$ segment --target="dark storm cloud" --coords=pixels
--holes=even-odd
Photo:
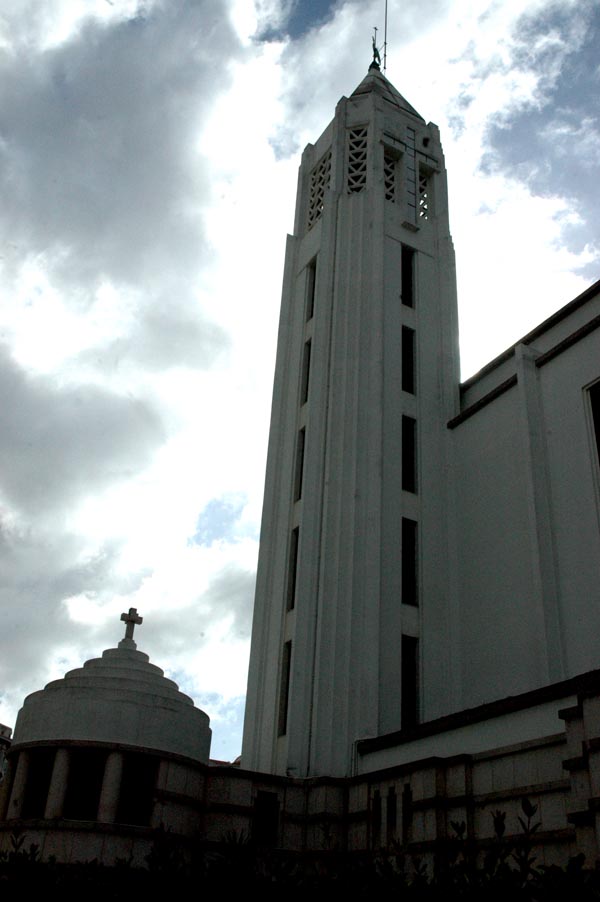
[[[208,186],[201,158],[195,153],[194,142],[210,106],[230,81],[220,59],[234,55],[239,46],[220,1],[185,2],[161,4],[128,21],[107,25],[89,20],[69,41],[42,53],[32,53],[28,42],[0,55],[0,188],[3,200],[0,215],[0,253],[6,262],[41,253],[57,280],[80,288],[68,295],[80,301],[103,278],[144,287],[171,272],[197,266],[206,255],[199,217]]]
[[[0,496],[16,510],[35,515],[67,506],[87,494],[91,495],[119,481],[127,479],[149,464],[156,449],[165,438],[159,417],[149,405],[130,397],[118,395],[94,386],[84,385],[61,387],[44,378],[26,374],[10,358],[5,349],[0,347]]]
[[[15,6],[10,15],[0,12],[0,26],[10,41],[0,49],[0,290],[8,298],[23,264],[31,261],[46,274],[59,299],[80,315],[94,309],[96,289],[108,281],[115,290],[98,317],[114,315],[114,332],[101,327],[94,346],[70,357],[67,381],[27,373],[0,346],[0,684],[10,693],[11,703],[43,684],[49,662],[61,648],[76,649],[78,662],[116,644],[123,626],[112,621],[100,627],[71,620],[65,600],[83,595],[102,610],[117,596],[135,593],[151,569],[122,575],[122,545],[111,540],[91,556],[84,537],[75,536],[65,527],[80,501],[141,474],[168,436],[154,401],[131,396],[127,374],[134,370],[138,386],[144,375],[174,365],[209,367],[227,343],[226,335],[202,313],[197,291],[200,270],[211,262],[201,216],[213,202],[207,163],[196,148],[215,101],[230,87],[229,63],[244,54],[228,18],[228,5],[218,0],[140,3],[139,14],[128,21],[83,21],[68,40],[41,52],[38,39],[51,27],[55,3]],[[91,367],[98,374],[124,372],[115,392],[84,380]],[[168,633],[189,643],[187,617],[178,624],[166,611],[162,623]],[[209,596],[199,612],[201,628],[208,627],[213,606]],[[232,575],[232,603],[242,610],[236,573]],[[164,660],[161,634],[154,626],[157,661]],[[44,306],[43,288],[31,306]]]
[[[62,600],[85,592],[92,596],[102,596],[110,586],[110,594],[132,591],[139,585],[145,573],[119,575],[114,572],[119,550],[116,545],[106,547],[91,557],[82,559],[82,544],[80,538],[57,528],[47,532],[34,527],[23,529],[2,521],[2,514],[0,510],[0,686],[5,688],[9,686],[19,699],[26,693],[42,687],[50,653],[62,647],[77,646],[84,660],[108,645],[114,645],[121,631],[118,624],[108,624],[100,631],[90,625],[72,622]]]

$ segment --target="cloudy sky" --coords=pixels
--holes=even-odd
[[[137,643],[212,716],[214,757],[233,758],[239,751],[285,235],[291,230],[299,152],[324,129],[340,96],[350,94],[367,72],[372,26],[383,27],[383,0],[0,0],[0,721],[12,727],[23,696],[121,639],[120,613],[134,605],[144,617]],[[451,224],[457,250],[463,378],[469,375],[600,276],[600,7],[592,0],[389,0],[388,77],[422,115],[440,126],[449,171]]]

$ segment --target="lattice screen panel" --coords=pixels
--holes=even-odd
[[[365,127],[353,129],[349,131],[349,149],[348,162],[347,185],[348,193],[360,193],[366,186],[367,164],[367,143],[368,129]]]
[[[395,183],[396,179],[396,159],[387,153],[384,153],[384,172],[385,194],[385,198],[395,203],[396,187]]]
[[[330,184],[331,168],[331,151],[328,151],[322,158],[311,173],[310,180],[310,192],[308,218],[308,226],[309,230],[321,216],[323,209],[324,195]]]
[[[429,180],[427,175],[421,172],[419,175],[419,217],[423,219],[429,219]]]

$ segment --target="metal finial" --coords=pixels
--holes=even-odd
[[[374,34],[372,37],[372,43],[373,59],[371,65],[380,68],[381,60],[380,53],[377,47],[376,42],[377,32],[378,30],[376,26],[374,28]]]

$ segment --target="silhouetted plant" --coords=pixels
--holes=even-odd
[[[181,873],[184,867],[184,857],[179,839],[170,830],[166,830],[162,824],[158,829],[150,852],[146,857],[149,871],[154,875],[165,875],[169,877],[177,873]]]
[[[431,873],[428,862],[397,842],[377,853],[344,853],[334,850],[305,853],[258,850],[243,832],[228,832],[221,843],[209,846],[199,844],[183,853],[179,838],[166,831],[158,831],[154,847],[147,859],[148,868],[136,868],[130,859],[123,859],[114,867],[101,866],[97,861],[67,865],[41,861],[38,846],[27,844],[25,835],[14,834],[9,851],[0,856],[0,886],[7,898],[35,895],[47,900],[102,902],[158,895],[176,898],[182,902],[216,894],[229,896],[228,890],[258,896],[265,902],[285,896],[287,902],[311,901],[339,896],[347,900],[390,900],[406,902],[549,902],[557,898],[579,902],[600,902],[600,870],[585,869],[583,855],[573,858],[566,868],[537,866],[533,848],[539,826],[536,806],[524,798],[519,821],[523,836],[507,837],[505,812],[493,811],[494,837],[478,860],[476,843],[469,839],[465,822],[450,822],[454,835],[441,842],[436,852],[444,862]]]
[[[527,798],[523,798],[521,805],[522,811],[525,816],[525,821],[521,816],[517,817],[523,831],[523,837],[517,844],[513,854],[513,858],[517,864],[519,872],[524,882],[531,876],[536,856],[532,854],[534,842],[534,835],[541,825],[539,821],[533,823],[532,819],[535,815],[537,811],[537,806],[532,804]]]
[[[225,832],[222,840],[225,844],[239,846],[247,846],[250,842],[250,835],[243,830],[230,829]]]

